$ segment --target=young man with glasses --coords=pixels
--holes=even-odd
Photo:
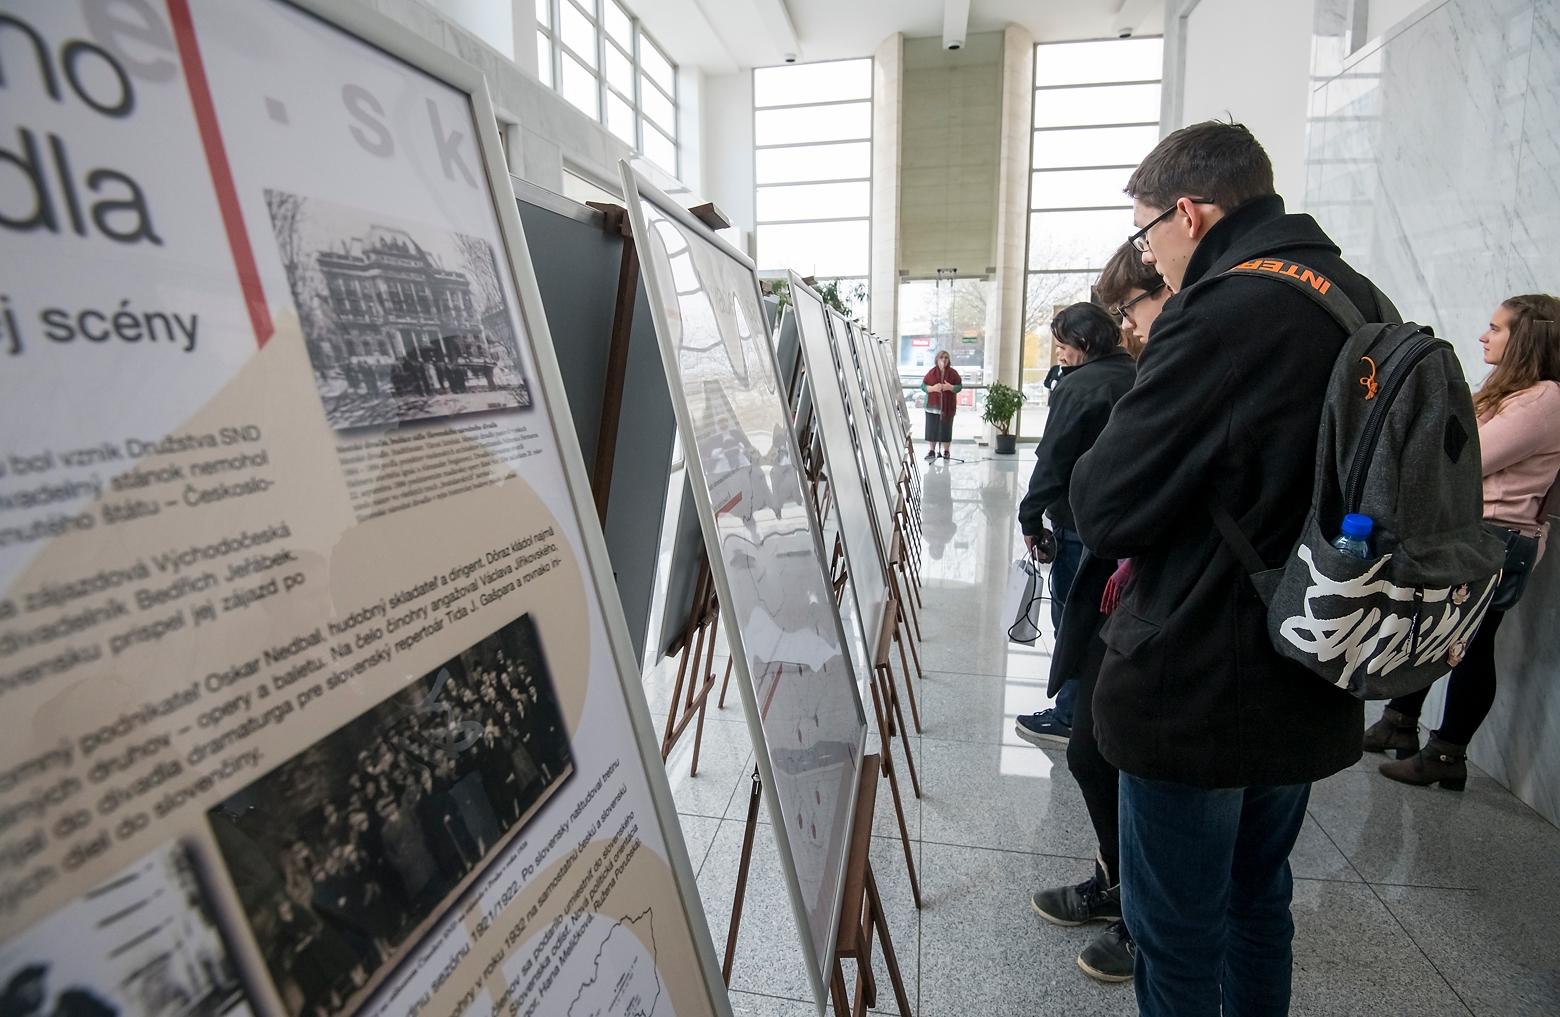
[[[1137,248],[1130,241],[1125,243],[1108,259],[1095,288],[1096,297],[1120,324],[1123,346],[1135,359],[1141,355],[1151,327],[1171,295],[1169,288],[1155,270],[1144,263]]]
[[[1270,280],[1222,274],[1246,260],[1273,257],[1299,262],[1335,283],[1372,320],[1383,320],[1372,286],[1343,261],[1337,248],[1309,215],[1285,215],[1266,154],[1244,125],[1209,121],[1177,131],[1160,142],[1127,183],[1138,228],[1131,241],[1174,293],[1155,322],[1133,386],[1073,475],[1069,496],[1084,544],[1101,557],[1133,559],[1133,578],[1100,633],[1106,648],[1092,705],[1100,752],[1120,770],[1120,843],[1123,913],[1137,950],[1135,982],[1142,1017],[1265,1017],[1288,1012],[1292,961],[1291,877],[1288,859],[1304,819],[1311,783],[1345,768],[1361,757],[1362,702],[1278,656],[1268,639],[1265,607],[1211,520],[1211,506],[1223,505],[1271,566],[1281,565],[1299,536],[1309,507],[1319,420],[1334,361],[1346,337],[1330,317],[1305,296]]]

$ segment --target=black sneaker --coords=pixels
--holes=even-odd
[[[1031,898],[1031,908],[1044,919],[1058,926],[1073,927],[1096,921],[1121,921],[1120,885],[1107,885],[1103,870],[1097,866],[1094,875],[1084,883],[1038,891]]]
[[[1133,980],[1135,966],[1135,946],[1123,922],[1117,919],[1086,945],[1077,958],[1077,964],[1082,971],[1095,980],[1108,983],[1119,983]]]
[[[937,458],[938,454],[935,450],[932,450],[927,453],[925,457],[925,461],[930,462]]]
[[[1066,748],[1070,740],[1070,726],[1061,722],[1057,717],[1054,709],[1047,709],[1034,714],[1018,715],[1015,725],[1015,732],[1019,737],[1032,744],[1043,747],[1050,745]]]

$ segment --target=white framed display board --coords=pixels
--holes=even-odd
[[[753,263],[658,190],[625,161],[622,176],[705,542],[769,813],[818,1009],[825,1009],[867,724],[842,623],[835,606],[817,519],[805,484]]]
[[[875,393],[859,368],[852,327],[844,316],[831,308],[827,317],[840,366],[841,383],[846,390],[853,426],[867,473],[868,487],[877,514],[879,531],[884,537],[886,551],[894,530],[895,486],[897,474],[893,460],[885,461],[883,440],[877,418]]]
[[[828,475],[838,512],[852,590],[868,643],[875,642],[888,602],[887,566],[889,541],[873,508],[873,497],[867,486],[870,467],[863,455],[865,447],[853,428],[846,391],[846,379],[828,329],[827,308],[820,295],[793,272],[790,281],[792,302],[810,390],[817,418]]]
[[[730,1015],[660,758],[480,73],[355,2],[266,0],[65,1],[8,8],[0,142],[14,168],[3,195],[0,319],[0,809],[15,819],[0,881],[0,987],[21,979],[42,1012],[328,1014]]]
[[[888,343],[874,334],[869,336],[869,348],[874,351],[881,386],[892,408],[892,416],[898,427],[898,432],[901,437],[908,437],[911,433],[911,427],[902,389],[900,385],[897,366],[892,360]]]
[[[885,400],[884,391],[874,366],[876,359],[875,348],[876,344],[860,325],[851,320],[848,324],[848,333],[857,376],[866,396],[868,412],[872,422],[872,432],[890,490],[895,490],[902,453],[893,424],[892,410]]]
[[[881,345],[875,337],[858,329],[858,334],[864,370],[875,394],[880,432],[892,456],[891,461],[897,464],[902,453],[903,437],[899,412],[896,408],[896,403],[902,404],[902,396],[897,387],[889,385],[884,373]],[[896,478],[899,471],[895,470]]]

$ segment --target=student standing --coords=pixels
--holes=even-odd
[[[1516,605],[1547,534],[1547,510],[1560,466],[1560,298],[1543,294],[1515,296],[1500,304],[1481,340],[1484,362],[1494,368],[1475,397],[1483,471],[1484,516],[1488,526],[1507,542],[1504,574],[1482,625],[1449,676],[1442,722],[1422,751],[1419,746],[1418,722],[1429,688],[1391,700],[1381,720],[1365,731],[1365,750],[1377,752],[1396,750],[1399,761],[1381,764],[1380,773],[1403,783],[1424,786],[1439,782],[1443,788],[1461,791],[1466,784],[1466,748],[1492,707],[1496,690],[1495,637],[1505,613]]]
[[[1096,871],[1082,883],[1042,889],[1031,896],[1031,909],[1051,923],[1065,927],[1105,921],[1107,926],[1082,949],[1075,962],[1089,976],[1105,983],[1131,980],[1136,962],[1133,942],[1122,918],[1119,853],[1119,772],[1100,753],[1094,733],[1092,702],[1105,647],[1098,634],[1130,578],[1130,559],[1120,563],[1085,553],[1071,588],[1056,635],[1047,694],[1058,698],[1069,684],[1076,688],[1075,709],[1066,751],[1069,768],[1080,788],[1098,843]],[[1120,324],[1123,347],[1139,356],[1170,293],[1154,270],[1143,264],[1135,248],[1126,243],[1107,262],[1095,290]],[[1035,718],[1019,717],[1017,734],[1028,739],[1023,727]]]
[[[950,459],[953,418],[957,408],[957,395],[962,389],[962,380],[959,374],[951,365],[951,356],[945,349],[937,352],[933,368],[924,376],[921,388],[927,399],[926,406],[925,438],[930,447],[925,459],[929,462],[938,457],[937,446],[942,445],[941,458]]]
[[[1212,505],[1225,508],[1272,567],[1287,559],[1310,507],[1318,426],[1334,362],[1347,337],[1327,313],[1303,294],[1268,280],[1221,274],[1252,257],[1296,260],[1329,279],[1372,320],[1387,320],[1372,286],[1344,262],[1337,247],[1309,215],[1286,215],[1266,153],[1244,125],[1208,121],[1174,132],[1159,143],[1128,180],[1137,230],[1130,240],[1174,292],[1156,322],[1133,389],[1120,401],[1099,440],[1074,471],[1070,501],[1084,545],[1105,558],[1133,558],[1133,578],[1100,634],[1106,646],[1093,703],[1100,752],[1120,770],[1120,841],[1123,915],[1137,945],[1136,992],[1142,1017],[1284,1015],[1289,1007],[1292,961],[1291,875],[1288,860],[1304,819],[1311,783],[1360,759],[1363,703],[1278,655],[1268,640],[1265,606],[1211,520]]]
[[[1133,358],[1120,346],[1120,329],[1110,315],[1097,304],[1082,302],[1067,306],[1052,319],[1051,328],[1063,364],[1070,368],[1054,386],[1027,493],[1019,505],[1018,518],[1027,548],[1033,555],[1044,542],[1048,528],[1054,532],[1055,549],[1050,572],[1051,611],[1054,629],[1060,627],[1063,609],[1084,552],[1066,495],[1076,462],[1093,444],[1105,426],[1113,406],[1132,385],[1135,373]],[[1077,684],[1069,681],[1057,694],[1055,708],[1017,718],[1016,733],[1030,743],[1066,745],[1071,733]]]

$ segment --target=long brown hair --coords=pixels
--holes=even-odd
[[[1481,417],[1498,412],[1507,398],[1544,381],[1560,381],[1560,298],[1546,294],[1527,294],[1508,298],[1500,304],[1510,315],[1509,337],[1501,358],[1474,397],[1476,413]]]

